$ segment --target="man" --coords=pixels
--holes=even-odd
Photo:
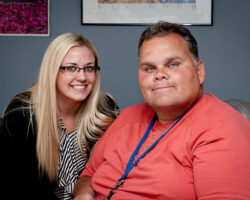
[[[124,109],[99,142],[79,180],[74,191],[75,199],[109,199],[144,200],[155,199],[159,200],[174,199],[250,199],[250,129],[249,122],[238,112],[211,94],[203,94],[203,85],[205,78],[205,71],[203,62],[199,60],[197,42],[188,29],[177,25],[164,22],[149,26],[142,34],[139,43],[139,69],[138,78],[141,91],[146,102]]]

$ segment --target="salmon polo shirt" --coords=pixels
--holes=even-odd
[[[237,111],[211,94],[204,94],[198,101],[184,116],[157,144],[154,148],[149,151],[129,173],[123,184],[110,199],[115,200],[150,200],[154,199],[161,200],[173,199],[177,200],[212,199],[250,199],[250,126],[248,121]],[[147,128],[155,113],[146,103],[125,108],[99,141],[94,152],[80,177],[85,176],[92,177],[92,186],[96,194],[96,200],[102,199],[107,196],[117,181],[123,174],[130,157],[143,136]],[[148,136],[142,146],[135,159],[139,156],[169,128],[173,122],[163,125],[156,121]]]

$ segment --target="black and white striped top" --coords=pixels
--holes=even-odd
[[[85,166],[87,162],[86,160],[81,153],[77,143],[77,130],[67,134],[65,133],[66,129],[62,121],[63,120],[60,120],[61,130],[62,130],[60,136],[60,156],[58,170],[59,175],[58,173],[59,182],[58,186],[54,191],[59,200],[66,200],[73,199],[73,190],[76,182],[78,178]],[[83,152],[87,152],[85,147]]]

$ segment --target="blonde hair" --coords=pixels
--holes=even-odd
[[[66,33],[59,36],[52,41],[48,47],[45,53],[42,61],[38,80],[33,87],[30,88],[31,94],[31,107],[35,115],[37,126],[37,142],[36,146],[39,169],[48,176],[51,181],[57,181],[58,177],[58,166],[60,142],[59,136],[60,128],[58,114],[56,95],[56,82],[58,71],[64,57],[72,47],[81,46],[85,46],[91,50],[95,58],[96,65],[99,65],[99,60],[97,52],[92,44],[87,39],[80,35],[75,33]],[[101,88],[100,83],[100,77],[99,70],[96,70],[96,79],[94,87],[88,98],[82,103],[77,116],[78,127],[78,131],[77,135],[79,147],[83,153],[83,144],[90,150],[95,143],[113,120],[112,116],[117,115],[118,111],[109,109],[107,97],[113,99],[110,95]]]

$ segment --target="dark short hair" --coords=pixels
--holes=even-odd
[[[194,60],[198,62],[199,60],[198,49],[198,45],[196,40],[189,30],[180,25],[172,23],[165,22],[163,21],[158,22],[158,23],[148,26],[146,30],[143,31],[139,40],[138,49],[138,56],[142,45],[145,40],[149,40],[155,37],[165,36],[171,33],[174,33],[180,35],[186,42],[189,50],[193,56]]]

